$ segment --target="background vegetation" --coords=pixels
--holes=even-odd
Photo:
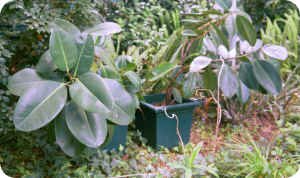
[[[81,29],[85,29],[105,20],[113,21],[120,24],[123,30],[122,34],[112,37],[116,48],[114,56],[132,53],[130,47],[137,46],[138,56],[148,55],[149,59],[153,59],[163,46],[169,45],[173,32],[182,27],[181,12],[192,10],[191,5],[205,9],[213,5],[210,1],[163,1],[156,0],[142,1],[138,0],[130,1],[98,1],[82,0],[65,2],[45,0],[20,0],[6,6],[1,13],[0,24],[0,164],[7,174],[16,177],[61,177],[112,176],[141,173],[152,173],[166,176],[181,175],[189,171],[209,177],[244,177],[248,175],[255,177],[287,177],[296,172],[299,167],[300,144],[300,118],[299,81],[300,77],[299,64],[299,13],[293,5],[283,0],[247,0],[241,2],[246,12],[250,14],[256,27],[257,35],[266,43],[273,43],[285,46],[290,53],[289,58],[280,68],[285,82],[284,92],[276,98],[265,98],[261,101],[262,95],[256,95],[251,98],[251,109],[245,120],[234,123],[229,115],[222,125],[219,148],[217,153],[213,153],[210,138],[214,133],[215,106],[209,97],[205,102],[205,108],[197,109],[194,123],[191,143],[187,147],[188,153],[199,152],[194,149],[200,140],[203,144],[197,157],[193,162],[195,166],[201,164],[202,168],[195,168],[187,164],[179,147],[169,150],[163,149],[157,152],[146,146],[145,142],[136,131],[129,131],[126,148],[122,147],[117,152],[107,153],[100,150],[89,149],[77,158],[70,158],[62,153],[54,142],[53,136],[44,130],[39,130],[27,135],[15,130],[11,120],[11,115],[15,104],[16,98],[9,94],[6,87],[9,76],[24,68],[35,65],[48,46],[49,36],[48,23],[55,18],[63,18],[73,23]],[[234,113],[240,108],[231,103],[227,103],[229,113]],[[275,115],[258,112],[263,109],[275,113]],[[176,162],[177,165],[168,165],[167,162]],[[243,134],[245,129],[249,130],[249,134]],[[235,154],[240,151],[245,154]],[[94,70],[99,70],[97,65]]]

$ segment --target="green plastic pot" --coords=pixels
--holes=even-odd
[[[166,116],[164,109],[166,106],[166,110],[169,115],[175,114],[178,116],[179,124],[179,131],[181,135],[182,139],[185,144],[189,142],[191,128],[192,124],[193,112],[196,106],[199,106],[202,102],[185,99],[183,103],[179,104],[164,106],[156,106],[152,104],[159,103],[165,99],[165,94],[156,94],[154,95],[149,95],[144,97],[145,101],[141,103],[141,111],[137,111],[136,116],[135,124],[137,128],[147,140],[149,145],[157,149],[161,147],[171,148],[179,145],[179,140],[178,136],[176,132],[176,119],[171,119]]]
[[[128,126],[124,126],[112,124],[109,124],[108,127],[108,136],[105,143],[101,147],[102,150],[110,151],[114,150],[118,150],[120,146],[120,145],[125,146],[126,144],[126,139],[128,130]]]

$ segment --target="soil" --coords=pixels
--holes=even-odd
[[[263,113],[261,114],[254,114],[252,117],[242,121],[238,124],[243,126],[243,128],[236,132],[232,133],[232,123],[222,123],[218,137],[216,151],[220,150],[224,144],[226,140],[232,140],[236,139],[241,140],[247,140],[242,138],[245,133],[245,129],[249,132],[252,137],[257,141],[265,140],[267,142],[272,143],[280,132],[271,113]],[[216,140],[215,139],[215,131],[216,119],[202,119],[196,116],[193,123],[190,135],[190,142],[196,144],[202,142],[203,144],[203,149],[201,150],[202,154],[206,155],[214,152],[215,144]],[[202,112],[196,110],[196,114]]]

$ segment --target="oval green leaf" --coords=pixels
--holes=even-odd
[[[80,106],[87,111],[91,112],[95,112],[100,114],[104,116],[105,117],[109,116],[110,110],[97,98],[96,94],[95,94],[84,85],[80,80],[76,80],[76,82],[75,82],[69,87],[70,95],[72,99],[76,104]],[[105,87],[106,86],[99,86],[98,88],[103,90],[96,93],[102,93],[102,95],[104,95],[108,92]],[[100,83],[96,83],[93,85],[101,85],[105,84],[102,82],[98,82]],[[87,83],[87,81],[84,82]]]
[[[105,81],[109,89],[112,94],[114,100],[114,104],[112,110],[112,117],[108,118],[108,119],[114,123],[121,125],[127,125],[134,119],[137,106],[135,98],[128,93],[123,87],[120,83],[115,80],[111,79],[105,79]]]
[[[169,73],[170,72],[177,67],[177,64],[165,62],[163,63],[162,63],[155,68],[154,68],[152,72],[153,76],[149,81],[152,82],[157,80],[163,77]]]
[[[75,40],[67,33],[63,31],[59,30],[55,30],[51,32],[49,48],[50,46],[50,53],[54,63],[60,70],[69,72],[75,65],[77,60],[77,47],[75,43]]]
[[[65,111],[59,115],[55,120],[55,132],[56,142],[63,151],[63,152],[69,156],[74,157],[78,155],[82,152],[85,147],[85,146],[78,141],[77,140],[72,134],[68,128],[65,120],[64,113]]]
[[[42,84],[49,81],[42,79],[37,73],[34,69],[31,69],[27,68],[18,72],[11,77],[9,79],[8,84],[8,88],[11,93],[17,96],[21,96],[29,89],[33,87],[37,87]]]
[[[195,58],[190,65],[190,72],[199,72],[206,67],[212,62],[212,59],[205,56],[199,56]]]
[[[51,26],[50,27],[54,29],[55,30],[60,29],[58,30],[62,30],[66,32],[74,37],[74,39],[78,39],[76,38],[80,37],[81,33],[79,29],[74,25],[68,21],[63,19],[57,19],[59,18],[55,19],[53,23],[49,25]]]
[[[107,125],[105,117],[97,113],[92,113],[84,111],[81,107],[77,106],[75,103],[71,103],[66,106],[65,116],[67,124],[68,127],[71,132],[78,141],[87,146],[93,148],[95,148],[101,145],[105,140],[107,133]]]
[[[38,86],[29,89],[19,100],[15,109],[13,118],[15,126],[18,130],[25,131],[31,131],[36,130],[46,125],[54,119],[60,112],[63,108],[65,104],[67,97],[67,90],[64,84],[56,82],[49,81],[43,83]]]
[[[268,91],[268,93],[275,95],[279,94],[282,88],[282,83],[279,72],[277,71],[273,65],[266,61],[260,60],[255,60],[253,63],[253,71],[256,78],[256,79],[264,89]]]
[[[256,31],[252,24],[251,23],[248,19],[248,18],[244,16],[238,15],[236,18],[236,23],[238,32],[241,36],[244,39],[248,41],[251,45],[252,46],[254,46],[256,42],[257,34],[256,36]]]
[[[56,70],[57,68],[57,67],[54,63],[53,61],[49,50],[47,50],[41,57],[36,67],[36,71],[41,74],[48,74]]]
[[[252,65],[251,64],[246,62],[242,62],[240,66],[239,75],[239,79],[250,89],[252,89],[258,91],[260,89],[260,85],[256,79],[254,74]]]
[[[103,78],[96,74],[91,72],[89,72],[79,76],[79,79],[90,92],[95,96],[109,109],[111,109],[114,101],[113,100],[112,92],[111,91],[107,85]]]
[[[79,55],[76,64],[74,75],[81,74],[85,73],[89,71],[92,65],[94,58],[94,42],[92,37],[90,36],[89,35],[84,43],[79,45]]]
[[[225,96],[230,98],[235,95],[238,91],[238,87],[239,85],[238,80],[236,76],[228,65],[225,64],[225,65],[221,73],[220,82],[220,87],[224,95]]]

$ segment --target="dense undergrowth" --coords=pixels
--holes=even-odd
[[[173,32],[181,28],[180,12],[185,11],[187,6],[193,5],[197,8],[209,8],[210,4],[203,1],[192,2],[151,0],[146,3],[142,1],[120,2],[79,0],[66,3],[59,1],[42,1],[26,0],[13,3],[4,8],[0,20],[0,151],[0,164],[5,173],[14,177],[109,177],[134,174],[133,177],[147,176],[158,177],[173,177],[186,175],[191,172],[198,176],[215,177],[287,177],[292,175],[299,169],[300,157],[300,123],[299,56],[299,31],[290,29],[299,29],[299,14],[296,10],[292,11],[292,5],[282,0],[270,1],[247,1],[243,2],[244,9],[250,14],[256,27],[258,36],[266,43],[273,43],[285,46],[289,52],[289,58],[279,67],[284,80],[284,91],[276,98],[257,95],[252,96],[247,112],[241,112],[241,107],[225,100],[226,107],[223,114],[226,118],[222,121],[218,142],[218,149],[214,149],[216,105],[212,103],[213,99],[206,95],[205,107],[195,114],[194,123],[191,135],[191,143],[185,147],[186,153],[182,153],[182,148],[154,150],[146,145],[146,141],[134,129],[130,129],[127,140],[127,144],[119,150],[108,153],[99,149],[86,149],[79,157],[71,158],[62,153],[55,143],[54,136],[48,133],[46,129],[24,134],[15,130],[11,117],[16,98],[9,94],[6,87],[9,76],[25,67],[29,67],[36,64],[39,58],[48,46],[49,35],[48,22],[55,18],[63,18],[77,25],[80,29],[84,29],[104,20],[118,22],[123,29],[123,33],[113,37],[116,47],[114,55],[132,54],[137,46],[140,58],[147,53],[141,53],[146,50],[151,59],[169,42]],[[233,114],[238,120],[232,119]]]

